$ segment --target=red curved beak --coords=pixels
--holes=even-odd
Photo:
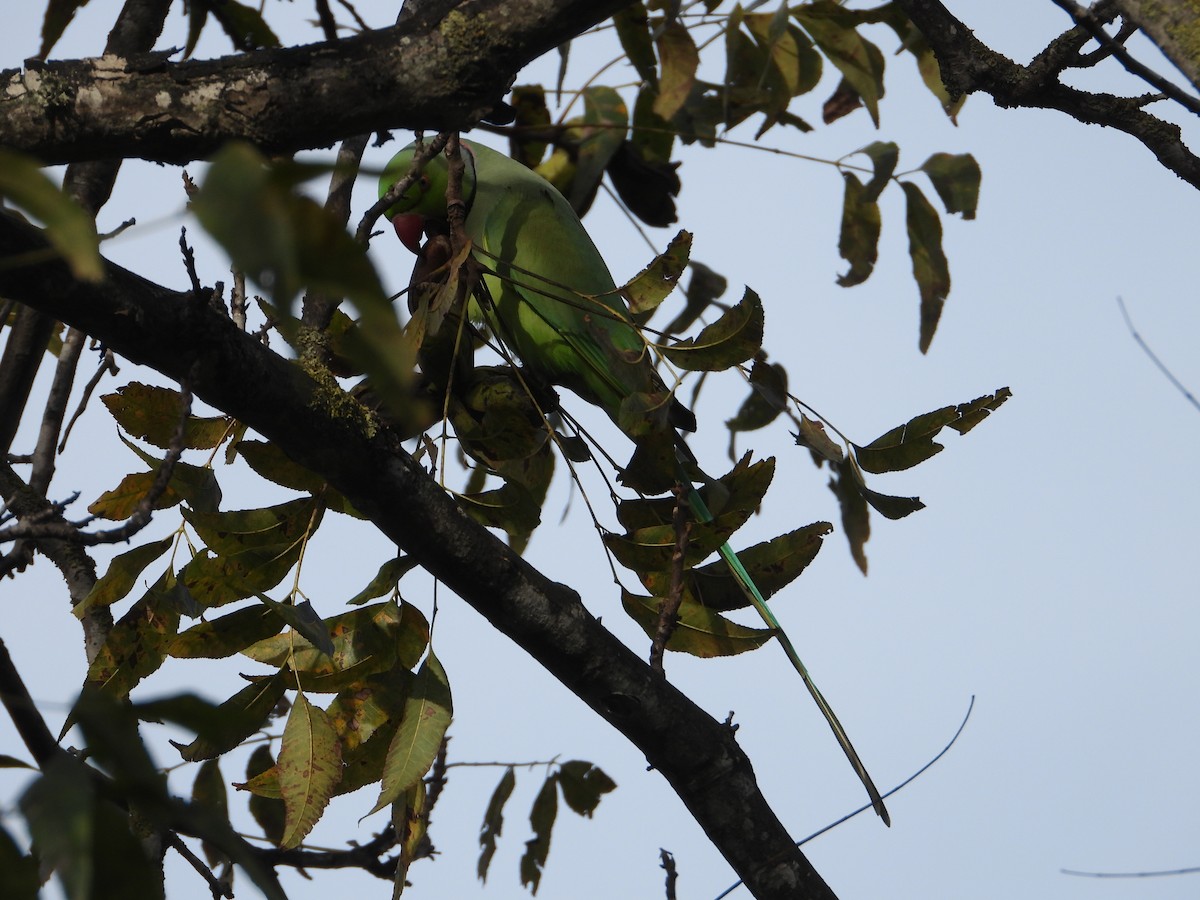
[[[407,248],[416,255],[419,251],[424,233],[424,216],[414,213],[403,213],[393,216],[391,220],[398,237]]]

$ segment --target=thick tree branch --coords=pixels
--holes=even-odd
[[[1200,159],[1183,144],[1180,127],[1146,113],[1143,98],[1086,92],[1063,84],[1059,79],[1063,63],[1061,59],[1048,66],[1042,56],[1027,66],[1021,65],[986,46],[938,0],[897,0],[897,4],[925,36],[938,59],[944,84],[952,97],[981,91],[991,95],[997,106],[1056,109],[1083,123],[1115,128],[1137,139],[1153,153],[1162,165],[1196,188],[1200,188]]]
[[[326,43],[249,53],[204,61],[167,62],[161,55],[119,56],[30,64],[26,70],[0,71],[0,131],[8,148],[27,152],[49,163],[134,157],[179,164],[205,157],[229,139],[247,140],[274,154],[327,146],[347,136],[391,128],[468,129],[497,106],[517,72],[531,60],[601,21],[623,5],[622,0],[430,0],[398,26]]]
[[[700,826],[759,898],[828,898],[834,895],[796,847],[758,789],[750,762],[737,744],[731,729],[715,721],[640,660],[587,612],[574,590],[549,580],[468,516],[407,454],[395,436],[361,415],[330,413],[337,399],[294,365],[266,349],[189,294],[171,292],[111,264],[105,281],[94,286],[75,282],[64,264],[55,261],[27,267],[0,267],[0,295],[12,297],[98,337],[117,352],[177,380],[190,375],[196,396],[242,421],[278,445],[296,461],[327,479],[384,533],[527,652],[638,747],[671,784]],[[0,259],[46,247],[39,231],[10,216],[0,216]]]

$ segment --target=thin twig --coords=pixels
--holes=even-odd
[[[1101,872],[1060,869],[1061,874],[1083,877],[1100,878],[1143,878],[1200,873],[1200,866],[1170,870],[1135,872]]]
[[[893,788],[882,794],[882,799],[888,799],[918,778],[940,760],[956,742],[966,727],[974,706],[975,698],[973,694],[970,699],[968,709],[955,733],[943,749],[918,770]],[[868,803],[861,806],[852,812],[843,816],[797,842],[795,846],[800,847],[819,836],[837,827],[852,818],[872,808],[872,804]],[[714,900],[722,900],[744,883],[739,880],[718,895]]]
[[[92,377],[86,384],[78,406],[68,422],[58,447],[58,453],[63,453],[74,425],[84,412],[93,392],[106,372],[116,376],[120,370],[116,363],[116,358],[112,351],[105,349],[102,354],[100,363]]]
[[[166,844],[180,854],[206,882],[214,898],[223,897],[232,900],[234,894],[231,887],[217,879],[209,868],[193,853],[176,833],[172,831],[167,831]]]
[[[1136,329],[1127,310],[1122,298],[1118,295],[1117,302],[1132,337],[1160,371],[1184,396],[1193,406],[1200,410],[1200,403],[1197,399],[1174,375],[1161,361],[1143,339]]]

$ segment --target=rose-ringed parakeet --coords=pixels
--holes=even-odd
[[[565,387],[602,410],[637,442],[666,430],[680,449],[674,476],[687,485],[693,514],[703,523],[712,520],[684,465],[694,460],[674,429],[695,430],[695,417],[668,392],[655,369],[645,340],[630,319],[630,314],[600,254],[570,204],[550,183],[524,165],[481,144],[460,142],[464,168],[460,197],[466,205],[465,233],[484,272],[485,299],[481,311],[493,333],[522,364],[550,384]],[[387,212],[401,240],[416,253],[424,232],[445,233],[447,217],[448,161],[439,154]],[[727,542],[718,550],[744,593],[776,635],[826,719],[869,794],[876,812],[890,824],[882,799],[831,707],[824,699],[763,596]],[[417,149],[411,144],[390,160],[380,180],[380,197],[409,172]],[[659,424],[648,427],[631,412],[631,405]]]

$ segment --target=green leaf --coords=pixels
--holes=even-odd
[[[6,829],[0,827],[0,895],[13,900],[38,900],[41,881],[38,870],[38,864],[31,854],[24,854]]]
[[[219,756],[239,746],[244,740],[263,726],[284,696],[288,685],[289,673],[282,669],[271,676],[255,680],[219,705],[219,715],[209,727],[198,733],[196,739],[184,746],[176,745],[185,761],[196,761]]]
[[[837,276],[838,286],[848,287],[863,283],[873,271],[878,255],[878,243],[881,231],[881,214],[877,203],[868,197],[868,192],[854,174],[845,171],[843,175],[845,182],[844,200],[838,250],[841,257],[850,263],[850,269],[846,274]]]
[[[38,58],[45,60],[62,35],[77,11],[89,1],[87,0],[49,0],[43,21],[42,32],[42,43],[38,53]],[[4,165],[0,163],[0,170]]]
[[[328,485],[325,479],[294,462],[274,443],[244,439],[236,444],[236,451],[258,475],[280,486],[307,493],[317,497],[329,508],[358,518],[363,518],[340,493]]]
[[[385,763],[390,745],[398,729],[399,717],[386,723],[372,734],[370,738],[352,749],[343,749],[344,766],[342,780],[335,791],[335,795],[341,795],[355,791],[381,780]]]
[[[685,291],[685,307],[674,320],[667,325],[663,332],[670,334],[682,332],[688,328],[719,298],[724,295],[728,284],[727,279],[704,264],[693,260],[688,263],[692,273]]]
[[[657,42],[662,71],[653,110],[656,115],[665,120],[671,120],[685,103],[693,88],[699,63],[699,53],[688,29],[677,20],[666,23],[659,35]]]
[[[296,603],[286,603],[280,602],[260,593],[255,593],[259,600],[278,615],[313,647],[322,653],[332,656],[335,651],[334,645],[328,629],[310,601],[306,600]]]
[[[581,215],[589,206],[605,170],[625,139],[628,127],[628,111],[620,95],[613,88],[598,86],[585,88],[583,95],[585,110],[583,125],[571,130],[580,141],[576,176],[568,199]]]
[[[936,153],[928,158],[921,168],[928,176],[949,214],[960,213],[964,219],[969,220],[975,218],[982,171],[972,154],[958,154]]]
[[[612,17],[618,38],[626,56],[644,82],[652,84],[657,81],[657,64],[652,40],[648,14],[645,4],[639,1],[631,3],[617,11]]]
[[[557,775],[551,775],[545,781],[534,802],[530,815],[530,821],[533,831],[533,837],[526,842],[526,850],[520,861],[520,876],[523,887],[529,887],[532,894],[536,894],[540,882],[540,878],[548,857],[552,829],[557,813]]]
[[[845,453],[841,445],[832,440],[826,432],[822,422],[811,419],[806,415],[801,414],[801,421],[798,432],[793,433],[797,444],[808,448],[813,454],[815,459],[822,459],[835,464],[841,463],[845,457]]]
[[[674,289],[687,264],[693,235],[685,230],[680,230],[662,254],[657,257],[620,290],[629,303],[630,312],[635,316],[647,315],[655,309]]]
[[[130,831],[129,814],[96,795],[95,784],[84,764],[68,754],[59,754],[46,768],[43,776],[34,782],[20,798],[20,807],[38,851],[40,864],[57,873],[65,895],[72,900],[136,897],[154,900],[163,896],[162,872],[148,859],[140,842]]]
[[[183,396],[176,390],[134,382],[121,387],[114,393],[104,395],[101,399],[113,417],[126,433],[162,449],[168,449],[181,422],[184,406]],[[231,430],[231,420],[226,417],[202,417],[188,415],[184,435],[184,447],[194,449],[211,449],[217,447]]]
[[[325,506],[312,498],[302,498],[260,509],[206,512],[184,509],[182,514],[216,557],[209,557],[199,554],[185,567],[180,576],[200,604],[211,606],[271,589],[278,584],[298,560],[304,544],[304,538],[318,527]]]
[[[201,5],[209,6],[213,15],[220,23],[236,49],[243,51],[280,46],[279,40],[267,24],[258,10],[233,0],[222,0],[218,3],[205,2]]]
[[[114,521],[120,521],[128,518],[136,511],[155,483],[157,476],[156,470],[125,475],[116,488],[104,492],[88,506],[88,510],[92,515]],[[154,501],[152,508],[158,510],[170,508],[182,502],[183,497],[169,486]]]
[[[603,795],[614,790],[616,785],[600,768],[589,762],[580,760],[572,760],[560,765],[558,780],[563,799],[574,812],[587,818],[591,818]]]
[[[486,883],[487,872],[496,849],[496,842],[502,832],[503,822],[503,807],[511,796],[515,785],[515,776],[513,768],[508,766],[495,789],[488,804],[480,830],[479,840],[481,851],[477,866],[477,876],[479,880]]]
[[[285,828],[280,844],[281,848],[288,849],[298,846],[311,830],[324,811],[341,776],[341,749],[335,733],[324,711],[311,705],[302,692],[297,694],[284,730],[278,764],[280,788],[285,808]]]
[[[545,132],[552,120],[547,105],[543,86],[538,84],[516,86],[512,89],[509,100],[515,114],[509,145],[511,157],[529,168],[536,168],[544,158],[548,143],[544,138],[527,136],[527,132]]]
[[[461,507],[469,516],[485,526],[503,529],[508,535],[516,537],[530,534],[541,523],[541,507],[526,488],[516,482],[507,482],[499,488],[475,494],[461,494],[457,496]]]
[[[416,567],[417,562],[413,557],[403,556],[391,559],[382,564],[367,586],[346,602],[350,605],[360,605],[369,600],[374,599],[394,591],[400,578],[409,571]]]
[[[737,432],[754,430],[764,427],[774,421],[787,407],[788,400],[787,387],[787,373],[782,364],[770,364],[765,353],[756,356],[749,376],[750,392],[733,418],[726,420],[725,426],[730,430],[730,452],[732,457],[734,436]]]
[[[208,759],[200,765],[193,783],[192,798],[193,804],[207,810],[225,822],[229,821],[226,786],[219,768],[219,759]],[[210,868],[216,868],[228,861],[228,856],[217,847],[205,841],[201,846]]]
[[[893,142],[876,141],[862,148],[858,152],[865,154],[871,159],[874,169],[873,176],[866,186],[863,199],[869,201],[875,201],[890,180],[898,163],[899,149],[898,145]]]
[[[104,278],[104,263],[100,256],[94,219],[78,204],[64,193],[43,174],[37,161],[24,155],[0,149],[0,196],[45,224],[45,237],[67,263],[74,277],[82,281],[97,282]],[[47,22],[53,10],[47,9]],[[54,39],[62,32],[60,28]],[[73,14],[73,8],[66,18]]]
[[[282,617],[274,611],[256,604],[193,626],[179,634],[172,642],[169,648],[169,655],[178,658],[225,658],[269,637],[279,634],[285,623]]]
[[[213,470],[207,466],[195,466],[177,460],[173,466],[165,497],[169,497],[171,502],[162,501],[157,506],[173,505],[181,500],[188,503],[193,510],[204,512],[215,512],[219,507],[222,495]],[[150,472],[128,476],[117,490],[97,501],[98,506],[104,499],[110,505],[107,510],[112,518],[121,508],[132,512],[156,477],[162,461],[138,446],[118,432],[118,439],[150,468]]]
[[[919,345],[922,353],[927,352],[938,324],[944,303],[950,290],[950,277],[947,261],[942,248],[942,229],[938,214],[917,186],[910,182],[901,182],[907,201],[906,221],[914,276],[919,288],[921,300]]]
[[[428,644],[428,624],[418,610],[407,603],[401,609],[390,601],[363,607],[323,620],[321,628],[332,635],[333,653],[326,653],[317,649],[305,638],[294,634],[286,634],[269,638],[246,648],[244,655],[269,665],[290,665],[299,676],[305,690],[341,691],[352,680],[390,669],[398,657],[407,665],[414,665]]]
[[[341,741],[344,754],[350,754],[391,722],[394,731],[402,716],[405,703],[410,694],[414,676],[399,659],[390,670],[371,675],[341,691],[327,708],[327,713]]]
[[[89,666],[86,683],[102,688],[116,698],[124,698],[135,685],[158,669],[166,658],[167,650],[176,635],[180,618],[179,610],[170,597],[165,574],[143,595],[109,631],[104,644]]]
[[[649,163],[669,164],[673,150],[676,132],[671,123],[656,114],[653,110],[659,94],[656,85],[646,84],[639,91],[635,101],[631,142],[640,157]]]
[[[842,531],[846,536],[853,559],[863,575],[867,575],[868,563],[864,547],[870,536],[870,522],[868,505],[862,491],[860,481],[853,475],[853,460],[848,456],[843,463],[833,466],[833,474],[828,485],[838,500],[841,514]]]
[[[813,560],[821,548],[824,538],[833,530],[829,522],[817,522],[737,552],[738,557],[764,597],[768,599],[797,578]],[[711,611],[722,612],[748,607],[749,601],[724,560],[717,561],[685,572],[683,578],[683,594]],[[664,596],[670,591],[671,577],[670,571],[656,571],[641,576],[642,584],[656,597]]]
[[[950,427],[964,434],[993,412],[1011,396],[1009,388],[1001,388],[995,392],[957,406],[948,406],[915,417],[904,424],[890,430],[864,447],[854,445],[858,464],[863,470],[876,474],[906,470],[941,452],[943,446],[933,440],[943,427]]]
[[[249,811],[263,832],[264,836],[277,846],[282,839],[286,823],[286,809],[284,804],[279,798],[270,798],[251,794],[248,803]],[[251,754],[248,760],[246,769],[247,781],[251,780],[265,772],[273,770],[277,772],[276,763],[268,745],[260,744]]]
[[[686,339],[668,347],[661,348],[662,354],[674,364],[689,371],[720,371],[751,359],[760,351],[763,338],[764,314],[761,301],[757,294],[747,287],[742,300],[723,314],[717,321],[705,327],[697,337]]]
[[[171,535],[158,541],[142,545],[117,556],[112,559],[105,574],[96,581],[88,595],[73,608],[73,612],[80,620],[91,610],[112,605],[127,596],[137,582],[138,577],[150,563],[161,557],[171,546],[175,537]]]
[[[774,630],[750,628],[735,623],[685,596],[679,607],[676,626],[666,644],[667,649],[704,658],[729,656],[756,649],[768,641],[774,634]],[[643,629],[652,639],[657,631],[663,598],[638,596],[622,589],[622,602],[626,611]]]
[[[831,0],[819,0],[792,9],[792,15],[811,37],[816,45],[838,69],[849,86],[862,100],[877,128],[879,124],[878,102],[884,93],[883,76],[883,56],[876,46],[861,36],[856,29],[854,15]]]
[[[378,801],[368,814],[372,814],[391,804],[427,772],[435,758],[452,716],[452,699],[447,677],[437,658],[431,650],[417,673],[398,729],[389,746],[383,772],[381,790]]]

